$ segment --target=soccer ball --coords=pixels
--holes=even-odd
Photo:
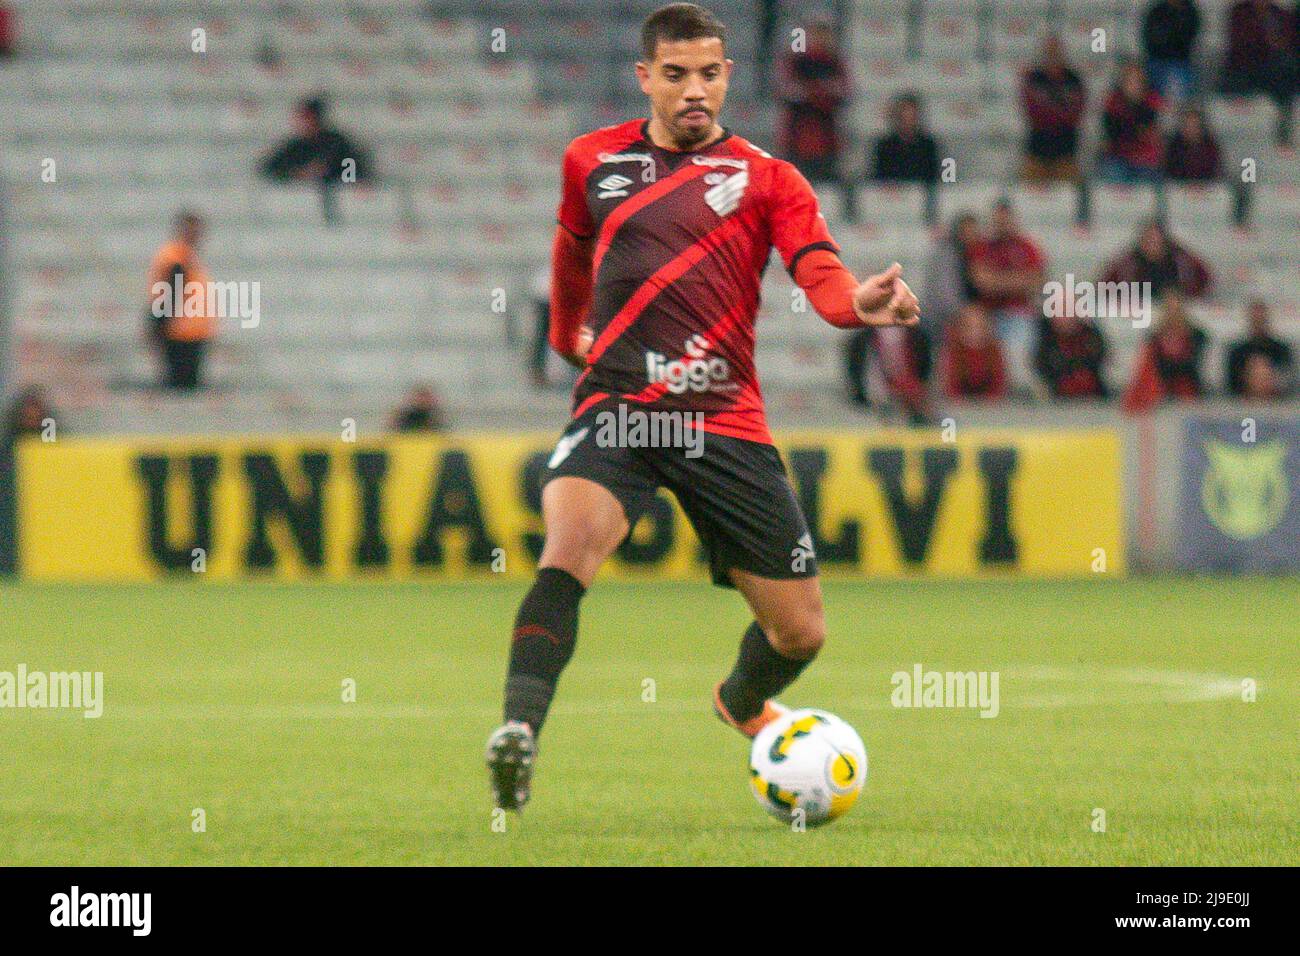
[[[796,811],[802,811],[802,822],[810,827],[824,824],[844,814],[857,800],[866,779],[868,766],[865,748],[856,731],[843,720],[827,712],[813,709],[802,709],[789,712],[768,724],[753,740],[750,762],[750,780],[753,793],[759,804],[773,816],[787,824],[800,818]]]

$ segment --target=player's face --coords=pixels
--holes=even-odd
[[[186,244],[196,248],[201,244],[203,237],[203,225],[201,221],[193,220],[187,220],[182,224],[181,235],[182,239]]]
[[[1252,302],[1249,307],[1248,320],[1249,329],[1253,335],[1262,336],[1268,333],[1270,327],[1268,308],[1266,304],[1261,302]]]
[[[1165,240],[1162,231],[1156,226],[1149,226],[1142,234],[1139,245],[1142,252],[1149,260],[1156,260],[1164,257],[1165,251]]]
[[[1004,238],[1013,234],[1016,230],[1016,225],[1013,213],[1007,208],[999,206],[994,208],[993,217],[993,234],[999,238]]]
[[[654,61],[637,63],[636,68],[642,91],[650,98],[653,118],[679,148],[690,148],[708,139],[714,132],[726,94],[732,63],[725,58],[722,41],[715,37],[679,41],[659,40]]]

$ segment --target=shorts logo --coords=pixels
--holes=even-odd
[[[815,557],[811,533],[807,532],[799,539],[796,546],[791,553],[792,562],[791,568],[794,573],[804,573],[807,569],[807,562]]]
[[[585,427],[571,435],[562,436],[548,462],[548,468],[554,470],[565,460],[587,435],[590,427]]]
[[[632,180],[620,174],[611,174],[598,183],[597,187],[600,191],[597,196],[598,199],[604,199],[622,197],[626,197],[628,193],[626,187],[632,184]]]

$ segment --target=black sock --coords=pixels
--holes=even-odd
[[[741,642],[739,654],[733,670],[720,687],[719,697],[732,718],[739,722],[744,722],[762,712],[765,701],[781,692],[796,679],[812,658],[798,660],[786,657],[773,648],[758,623],[754,621],[746,631]]]
[[[542,568],[538,572],[533,586],[521,604],[516,619],[506,681],[504,715],[507,721],[516,720],[528,723],[535,734],[540,732],[562,671],[572,656],[576,643],[579,603],[585,591],[584,586],[568,572],[558,568]]]

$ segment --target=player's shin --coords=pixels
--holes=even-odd
[[[572,656],[576,644],[579,604],[585,590],[584,586],[568,572],[558,568],[542,568],[538,572],[535,582],[519,608],[514,629],[505,692],[504,716],[507,721],[515,720],[527,723],[535,734],[539,733],[550,706],[560,674]]]
[[[737,660],[731,673],[718,688],[718,697],[732,719],[738,723],[743,723],[763,713],[765,702],[791,685],[816,654],[815,650],[800,659],[785,656],[773,647],[759,624],[755,620],[743,635]]]

